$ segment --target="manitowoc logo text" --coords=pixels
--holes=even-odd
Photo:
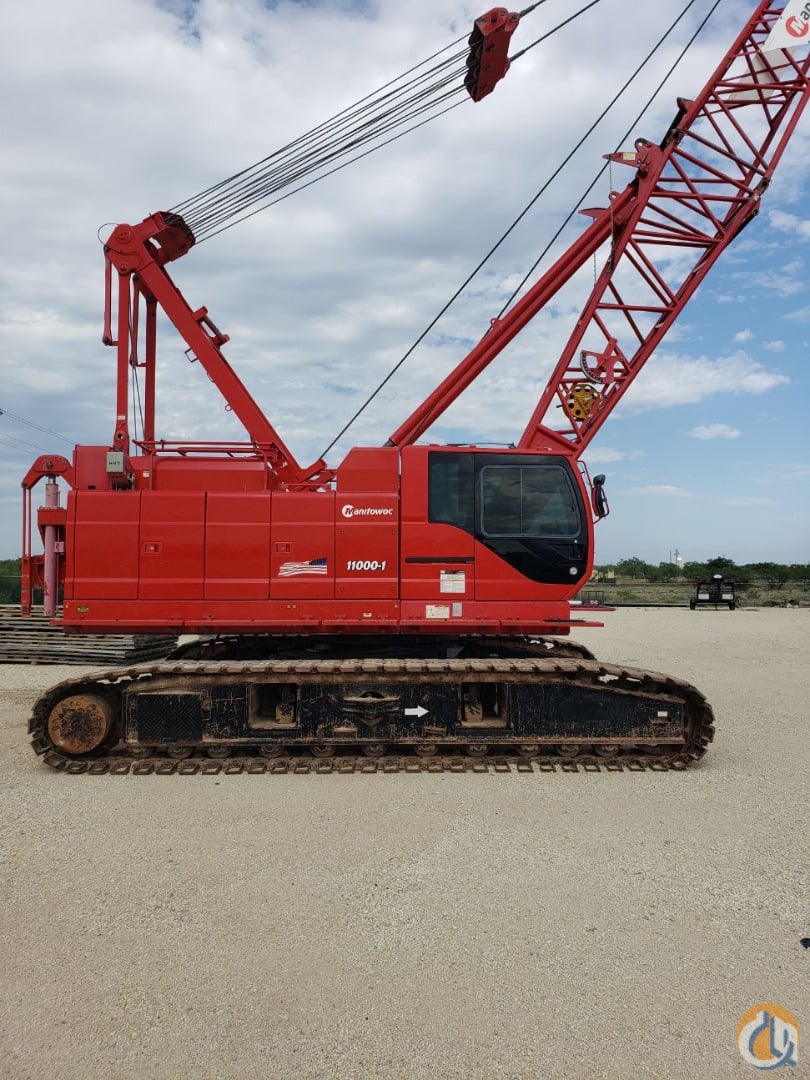
[[[359,508],[347,503],[342,508],[342,514],[344,518],[365,517],[382,517],[393,516],[394,512],[392,508]]]

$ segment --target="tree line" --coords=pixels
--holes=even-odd
[[[656,566],[634,556],[620,560],[613,564],[596,566],[595,571],[602,577],[611,572],[617,577],[628,578],[654,583],[670,583],[682,581],[692,583],[709,578],[717,574],[741,586],[754,582],[761,582],[778,589],[790,583],[810,583],[810,564],[782,564],[774,562],[758,562],[739,565],[727,557],[719,556],[703,562],[685,562],[682,568],[673,562],[661,562]]]
[[[0,603],[7,604],[18,603],[20,599],[20,577],[21,559],[0,560]]]

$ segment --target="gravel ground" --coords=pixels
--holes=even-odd
[[[3,950],[0,980],[0,1076],[14,1078],[413,1078],[729,1078],[756,1076],[734,1047],[737,1020],[750,1005],[771,1001],[789,1008],[810,1033],[810,952],[799,944],[810,932],[806,766],[808,743],[808,610],[669,611],[637,609],[608,613],[605,629],[579,635],[602,659],[669,671],[699,685],[716,709],[717,739],[702,764],[684,773],[298,775],[214,777],[73,777],[52,773],[29,750],[24,726],[36,692],[77,668],[0,666],[0,770]],[[805,1047],[789,1077],[810,1076]]]

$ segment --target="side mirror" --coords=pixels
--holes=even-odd
[[[604,487],[606,478],[604,474],[600,474],[592,478],[591,497],[591,502],[594,515],[598,519],[606,517],[609,513],[609,506]]]

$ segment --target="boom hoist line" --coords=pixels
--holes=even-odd
[[[464,103],[467,96],[476,102],[488,95],[505,75],[511,63],[594,6],[600,0],[592,0],[510,59],[507,54],[511,37],[520,20],[547,1],[541,0],[519,13],[496,7],[477,19],[465,49],[456,48],[464,39],[460,38],[365,97],[253,165],[177,204],[169,212],[181,216],[199,243],[252,216]]]

